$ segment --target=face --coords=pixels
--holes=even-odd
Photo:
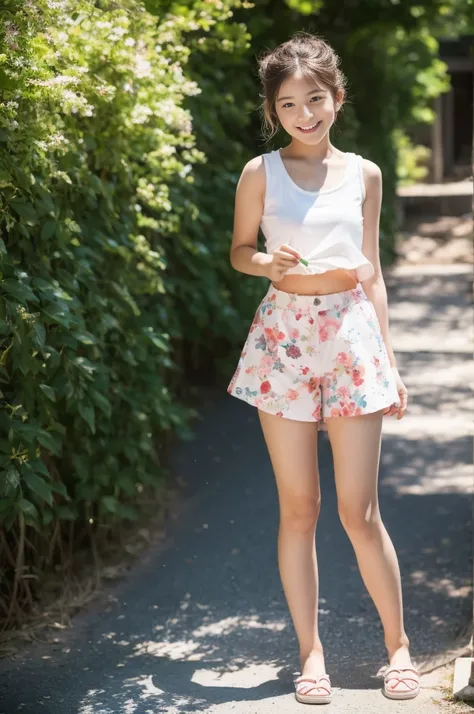
[[[282,83],[277,95],[275,105],[276,112],[280,122],[285,131],[296,139],[306,144],[316,144],[326,135],[335,119],[336,109],[340,107],[341,99],[339,91],[335,103],[329,88],[318,81],[307,78],[299,71]]]

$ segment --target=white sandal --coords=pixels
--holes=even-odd
[[[326,673],[313,678],[302,676],[298,677],[295,681],[296,689],[295,696],[297,700],[302,703],[313,704],[327,704],[331,702],[332,698],[332,690],[329,676]],[[321,694],[310,694],[308,693],[315,689],[317,690],[322,689],[326,691]],[[302,685],[305,690],[304,693],[300,691]],[[325,680],[327,684],[324,683],[320,684],[320,682]]]
[[[386,697],[390,699],[404,700],[414,698],[420,693],[420,674],[415,668],[411,667],[398,668],[396,667],[389,667],[384,674],[384,681],[383,692]],[[407,681],[416,682],[415,686],[409,690],[401,691],[396,691],[397,686],[402,682],[408,685]],[[404,672],[410,672],[416,676],[403,675]],[[388,683],[394,679],[396,683],[389,687]]]

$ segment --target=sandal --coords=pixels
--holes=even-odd
[[[411,667],[400,668],[394,667],[388,667],[384,675],[384,680],[383,693],[387,698],[392,699],[402,700],[415,698],[420,693],[420,675],[418,671]],[[409,690],[403,691],[396,691],[397,686],[403,682],[408,686],[407,681],[415,682],[415,686]],[[412,672],[416,676],[403,675],[404,672]],[[395,684],[393,684],[389,687],[389,681],[391,681],[395,679]]]
[[[295,696],[297,700],[302,703],[313,704],[326,704],[331,702],[332,698],[332,690],[329,676],[326,673],[313,678],[301,676],[295,680],[296,689]],[[316,689],[317,690],[321,689],[325,690],[324,693],[318,694],[309,694],[309,692]],[[299,691],[304,688],[304,692]]]

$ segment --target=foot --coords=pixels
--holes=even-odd
[[[332,690],[330,680],[325,671],[324,655],[322,651],[313,651],[307,656],[300,656],[301,674],[295,681],[296,691],[296,698],[300,703],[317,704],[323,704],[330,703],[332,698]]]
[[[309,656],[300,656],[301,675],[305,677],[315,677],[319,675],[325,674],[326,670],[325,669],[324,655],[322,651],[314,651],[309,654]]]
[[[386,687],[389,691],[393,688],[396,692],[400,693],[411,692],[417,688],[415,681],[417,669],[410,657],[408,646],[402,646],[389,653],[389,666],[387,670],[393,667],[400,669],[410,668],[414,670],[408,672],[394,673],[393,681],[389,678]],[[406,674],[407,681],[404,680]]]

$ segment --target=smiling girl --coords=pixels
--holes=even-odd
[[[345,101],[345,80],[333,49],[320,38],[300,33],[261,58],[259,68],[264,93],[263,116],[269,139],[281,126],[290,137],[288,146],[251,159],[243,169],[236,192],[234,230],[229,261],[237,272],[269,278],[269,287],[257,310],[228,392],[256,407],[276,479],[279,500],[278,567],[299,644],[301,675],[295,681],[298,702],[329,703],[332,697],[331,683],[325,669],[323,647],[318,631],[318,575],[315,535],[321,500],[317,453],[317,430],[327,429],[333,455],[339,517],[354,547],[360,573],[381,618],[388,661],[383,690],[389,698],[408,699],[419,694],[419,674],[410,660],[409,641],[404,628],[401,583],[397,556],[380,514],[377,489],[383,415],[403,417],[407,406],[407,391],[399,375],[389,335],[387,295],[379,258],[379,224],[382,195],[382,178],[379,166],[355,153],[340,151],[330,140],[330,131]],[[259,226],[265,237],[265,253],[256,250]]]

